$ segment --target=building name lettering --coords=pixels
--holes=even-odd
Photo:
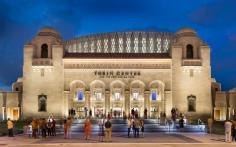
[[[95,71],[94,72],[95,76],[98,76],[100,78],[136,78],[134,77],[139,76],[141,75],[140,71],[109,71],[103,70],[99,71],[97,70]]]

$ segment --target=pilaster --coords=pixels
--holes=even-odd
[[[110,110],[110,92],[111,91],[107,90],[105,92],[105,114],[107,115]]]
[[[125,111],[127,115],[128,117],[130,113],[130,91],[129,90],[125,90]]]
[[[150,91],[145,91],[144,94],[144,109],[147,108],[147,116],[149,119],[150,115]]]
[[[63,104],[64,108],[63,110],[64,112],[63,113],[65,117],[68,117],[69,105],[69,91],[64,91],[64,106]]]
[[[88,108],[88,112],[91,108],[90,109],[91,106],[90,93],[90,91],[85,91],[85,106]]]

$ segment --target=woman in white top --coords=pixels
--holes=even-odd
[[[99,137],[99,141],[103,142],[105,134],[104,127],[105,118],[104,118],[100,120],[99,123],[99,131],[98,135]]]

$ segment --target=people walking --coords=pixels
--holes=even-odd
[[[236,118],[233,122],[234,126],[234,140],[236,143]]]
[[[45,118],[42,119],[41,129],[42,133],[41,131],[42,137],[42,138],[46,139],[47,134],[46,136],[47,130],[47,123]]]
[[[99,123],[99,133],[98,134],[100,143],[101,142],[103,142],[105,133],[104,130],[104,122],[105,122],[104,118],[100,120]]]
[[[9,117],[7,122],[8,134],[9,137],[14,137],[13,134],[13,123],[10,119]]]
[[[132,118],[131,121],[131,125],[133,133],[133,136],[135,136],[135,131],[134,118]]]
[[[67,123],[67,119],[65,119],[63,120],[64,132],[64,138],[67,139],[68,135],[68,128]]]
[[[105,123],[105,140],[106,142],[110,142],[111,140],[111,139],[112,125],[110,121],[110,117],[108,115],[107,121]]]
[[[24,136],[28,136],[28,125],[26,125],[28,124],[24,125],[23,129],[24,131]]]
[[[40,136],[42,131],[41,132],[42,126],[42,119],[41,117],[38,121],[38,136]]]
[[[52,122],[49,118],[47,124],[48,136],[52,136]]]
[[[56,123],[55,119],[52,119],[52,136],[56,136]]]
[[[89,116],[91,119],[92,115],[92,110],[90,108],[89,112]]]
[[[32,125],[33,135],[32,134],[33,138],[35,138],[36,140],[37,136],[38,124],[36,119],[33,119],[31,125]]]
[[[90,139],[90,135],[91,127],[90,119],[88,117],[85,122],[85,139],[88,140]]]
[[[131,124],[131,119],[132,118],[128,117],[127,123],[128,127],[127,125],[128,131],[128,137],[130,137]]]
[[[138,118],[138,117],[137,113],[135,116],[134,123],[134,136],[135,138],[140,136],[139,135],[140,122]]]
[[[32,137],[32,131],[33,133],[32,128],[32,126],[30,122],[27,127],[28,127],[28,132],[27,132],[29,137]]]
[[[184,128],[184,120],[182,115],[181,118],[179,120],[179,128]]]
[[[210,116],[210,118],[208,118],[208,133],[211,134],[212,134],[212,130],[213,120]]]
[[[236,142],[236,138],[235,137],[236,133],[235,130],[236,132],[235,128],[235,124],[232,120],[231,132],[231,136],[232,140],[231,138],[232,142]]]
[[[72,123],[72,119],[73,118],[69,117],[66,122],[67,128],[68,139],[69,138],[71,138],[71,129]]]
[[[134,108],[132,108],[131,113],[131,117],[134,118],[135,111]]]
[[[231,142],[231,131],[232,123],[228,120],[226,120],[224,125],[225,129],[225,142]]]
[[[142,137],[144,137],[144,117],[141,121],[141,129]]]

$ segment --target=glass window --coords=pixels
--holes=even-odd
[[[47,44],[43,44],[41,47],[41,58],[48,58],[48,45]]]
[[[153,89],[152,91],[151,89],[150,99],[153,101],[160,100],[159,94],[157,90],[158,89]]]
[[[121,98],[120,97],[120,93],[119,92],[115,92],[114,95],[115,100],[120,100]]]
[[[138,100],[139,94],[138,92],[133,92],[133,100]]]
[[[78,91],[77,93],[77,97],[78,101],[83,101],[84,99],[84,95],[82,91]]]
[[[155,101],[157,100],[157,92],[156,91],[152,91],[152,100]]]
[[[100,92],[95,92],[95,99],[99,101],[100,100],[102,100],[102,93]]]
[[[150,110],[152,112],[157,112],[158,110],[158,108],[156,107],[151,107]]]
[[[189,59],[193,59],[193,46],[190,44],[189,44],[186,46],[187,50],[187,58]]]

